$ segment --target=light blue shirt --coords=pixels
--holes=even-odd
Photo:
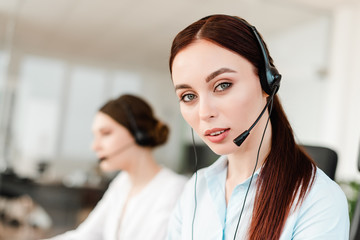
[[[209,167],[198,171],[196,189],[197,192],[196,196],[197,202],[194,224],[192,222],[194,213],[195,199],[194,191],[195,185],[195,175],[189,180],[179,201],[172,215],[169,225],[168,240],[176,240],[180,239],[187,240],[192,240],[192,226],[193,232],[194,240],[232,240],[234,236],[235,230],[246,192],[250,182],[250,178],[236,186],[227,205],[225,199],[225,185],[227,173],[227,158],[223,155],[213,164]],[[301,206],[292,211],[287,219],[282,233],[280,239],[285,240],[293,239],[296,240],[336,240],[349,239],[349,220],[347,199],[339,186],[326,175],[323,171],[318,168],[313,186]],[[237,233],[237,239],[245,239],[250,225],[256,188],[255,185],[259,172],[258,170],[254,175],[248,195]]]

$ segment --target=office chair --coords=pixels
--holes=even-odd
[[[358,199],[356,205],[354,214],[352,220],[350,228],[350,240],[360,240],[360,193],[359,191]],[[358,155],[358,169],[360,172],[360,144],[359,142]]]
[[[305,150],[316,163],[319,168],[323,171],[333,180],[335,179],[335,174],[337,166],[338,158],[337,153],[333,150],[329,148],[325,147],[317,146],[306,145],[302,145],[302,146]]]

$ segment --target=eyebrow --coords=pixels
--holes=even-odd
[[[190,85],[184,84],[180,84],[175,86],[175,91],[179,90],[180,89],[189,89],[192,87]]]
[[[223,74],[224,73],[231,72],[229,73],[234,73],[237,71],[227,68],[220,68],[220,69],[215,71],[207,76],[206,78],[206,82],[209,82],[210,81],[219,75]]]
[[[224,73],[236,73],[236,71],[228,68],[221,68],[217,70],[208,75],[205,80],[206,82],[207,83],[211,81],[211,80]],[[179,89],[187,89],[191,88],[191,86],[186,84],[180,84],[175,86],[175,91]]]

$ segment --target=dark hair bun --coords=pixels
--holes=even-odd
[[[155,146],[161,145],[165,143],[166,143],[167,139],[168,139],[169,131],[169,127],[167,125],[160,121],[158,121],[156,126],[154,130],[154,142]]]

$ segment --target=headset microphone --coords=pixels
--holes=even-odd
[[[109,155],[107,156],[105,156],[99,159],[99,162],[101,162],[117,155],[118,154],[119,154],[127,150],[129,146],[133,145],[134,143],[135,142],[131,142],[118,149]]]

